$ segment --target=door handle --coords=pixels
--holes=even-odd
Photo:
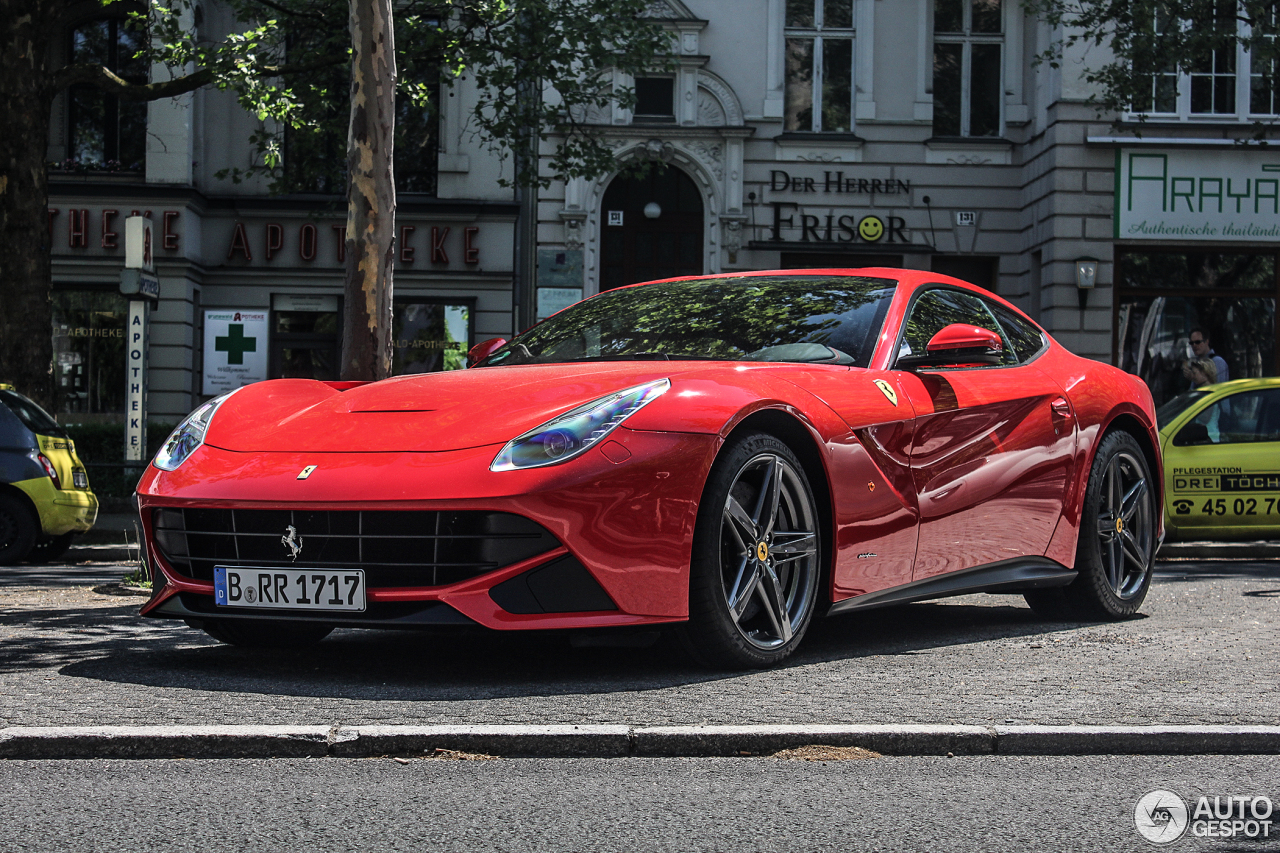
[[[1072,414],[1069,402],[1064,397],[1058,397],[1050,403],[1050,407],[1055,414],[1063,418],[1070,418]]]

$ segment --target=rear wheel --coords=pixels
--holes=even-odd
[[[297,623],[277,621],[208,620],[203,625],[203,630],[210,636],[226,644],[248,647],[275,648],[294,648],[312,645],[322,640],[333,630],[333,626],[321,624],[301,622]]]
[[[13,565],[26,559],[34,544],[39,531],[39,524],[28,506],[12,494],[0,494],[0,565]]]
[[[737,669],[767,667],[781,662],[797,648],[810,623],[817,601],[820,570],[819,530],[815,500],[800,462],[788,447],[772,435],[749,434],[735,440],[722,451],[711,472],[695,531],[690,587],[690,620],[683,632],[690,651],[705,664]]]
[[[1093,463],[1085,496],[1076,559],[1077,579],[1064,588],[1027,592],[1024,597],[1039,615],[1057,619],[1112,620],[1132,616],[1138,611],[1149,589],[1157,544],[1158,511],[1150,471],[1140,445],[1126,432],[1113,432],[1104,438]]]

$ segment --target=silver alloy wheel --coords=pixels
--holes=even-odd
[[[720,529],[720,573],[729,617],[746,640],[755,647],[766,651],[786,644],[807,619],[816,599],[818,562],[816,512],[803,481],[790,462],[774,453],[762,453],[748,460],[737,473],[723,508]]]
[[[1152,567],[1155,545],[1152,495],[1145,476],[1145,468],[1133,454],[1127,451],[1119,451],[1108,462],[1099,496],[1097,523],[1102,566],[1112,592],[1122,600],[1130,599],[1144,589],[1144,579]]]

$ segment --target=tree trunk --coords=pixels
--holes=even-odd
[[[50,234],[45,159],[47,153],[51,104],[47,64],[49,39],[56,17],[54,4],[35,0],[0,0],[0,18],[4,40],[0,48],[0,183],[0,382],[12,383],[16,389],[50,410],[53,406]]]
[[[395,192],[392,167],[396,73],[391,0],[350,0],[350,25],[353,49],[351,104],[347,159],[349,174],[342,374],[342,380],[373,380],[386,378],[391,372],[391,320],[395,211]]]

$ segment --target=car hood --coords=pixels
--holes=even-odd
[[[707,370],[706,365],[681,363],[591,363],[482,368],[399,377],[340,391],[312,380],[277,380],[244,387],[221,404],[204,439],[208,445],[231,451],[338,452],[444,451],[504,443],[558,415],[602,396],[653,380]]]

